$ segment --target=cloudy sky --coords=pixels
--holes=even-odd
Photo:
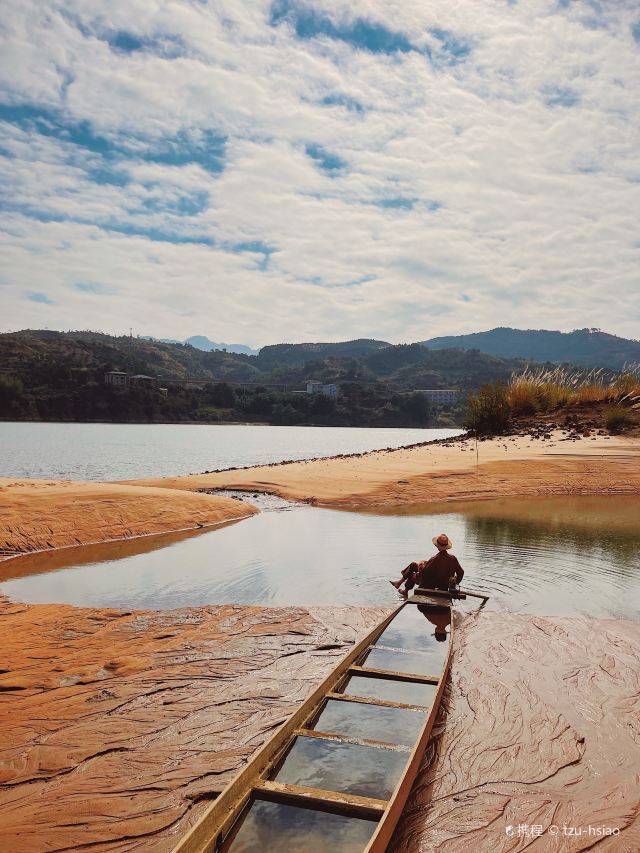
[[[251,343],[376,337],[396,342],[507,325],[568,330],[592,325],[630,337],[640,337],[639,259],[640,253],[640,8],[636,0],[347,0],[3,0],[0,27],[1,328],[98,329],[181,338],[201,332],[218,341]]]

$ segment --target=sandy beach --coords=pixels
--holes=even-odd
[[[241,519],[257,511],[250,504],[251,492],[272,493],[289,500],[303,501],[320,506],[363,510],[460,500],[478,500],[517,495],[640,494],[640,439],[599,435],[568,441],[565,432],[555,430],[547,439],[524,436],[496,438],[476,443],[472,440],[455,440],[358,455],[270,465],[189,476],[110,483],[0,479],[0,557],[36,551],[199,528]],[[246,502],[204,492],[225,489],[247,492]]]
[[[600,435],[567,441],[565,432],[555,430],[548,439],[523,436],[500,437],[478,442],[476,458],[476,445],[473,439],[434,443],[409,448],[378,451],[363,455],[287,463],[184,477],[130,481],[137,485],[183,489],[235,489],[250,492],[270,492],[287,499],[307,501],[319,506],[353,508],[400,506],[432,501],[485,499],[500,496],[541,494],[640,493],[640,439]]]
[[[225,498],[187,492],[113,484],[36,480],[15,480],[0,477],[0,558],[31,552],[148,536],[167,532],[202,528],[231,521],[251,515],[255,510],[247,504]]]

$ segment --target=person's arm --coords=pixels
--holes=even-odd
[[[464,576],[464,571],[456,557],[454,559],[456,560],[455,573],[457,585],[461,582]]]
[[[418,563],[418,572],[417,574],[418,578],[419,586],[425,586],[425,582],[428,577],[428,572],[434,558],[433,557],[428,560]]]

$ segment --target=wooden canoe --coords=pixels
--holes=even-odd
[[[382,853],[386,850],[413,783],[436,717],[450,666],[452,638],[451,597],[420,589],[361,640],[226,788],[175,847],[173,853],[260,853],[268,848],[284,853],[313,853],[314,849],[354,853]],[[281,814],[293,815],[294,821],[282,830],[286,835],[274,837],[274,821],[286,819]],[[332,715],[347,720],[350,733],[322,723]],[[328,780],[322,777],[323,768],[335,761],[338,772]],[[275,816],[260,817],[264,810],[276,808]],[[312,753],[321,750],[316,771]],[[332,838],[332,821],[339,824]]]

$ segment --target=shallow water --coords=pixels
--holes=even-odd
[[[15,600],[133,608],[167,608],[223,603],[254,603],[268,605],[392,605],[399,599],[388,581],[412,560],[432,554],[431,538],[444,529],[454,541],[454,550],[466,571],[463,586],[491,595],[488,607],[547,615],[577,615],[640,618],[640,498],[618,496],[499,500],[425,508],[401,515],[350,513],[274,502],[258,516],[214,531],[180,537],[142,540],[5,561],[0,568],[0,591]],[[471,598],[460,607],[475,607]]]
[[[380,799],[389,799],[407,763],[408,753],[387,748],[325,740],[301,735],[297,737],[280,766],[274,772],[271,777],[279,783],[305,786]]]
[[[338,849],[343,853],[360,853],[366,846],[376,827],[376,822],[288,804],[267,802],[258,800],[250,803],[243,814],[239,829],[232,842],[223,844],[222,853],[226,853],[229,849],[234,853],[263,853],[268,850],[280,853],[324,853]]]
[[[354,738],[367,739],[413,747],[418,735],[426,720],[426,711],[403,708],[386,707],[379,705],[329,699],[326,703],[313,727],[314,730],[325,733],[335,733]]]
[[[112,480],[184,475],[222,468],[238,467],[361,452],[428,441],[459,434],[460,430],[314,427],[288,427],[242,424],[201,425],[181,424],[0,423],[0,477],[102,480]]]

